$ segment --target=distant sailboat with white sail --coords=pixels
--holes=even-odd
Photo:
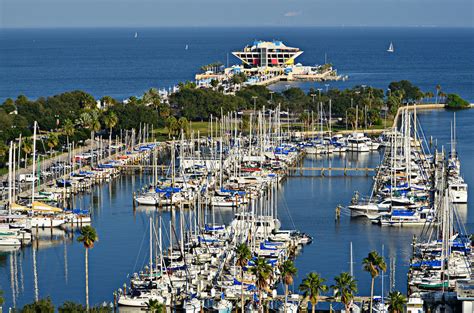
[[[135,32],[134,37],[135,39],[138,38],[138,32]]]
[[[387,52],[391,52],[390,53],[394,52],[394,47],[392,42],[390,42],[390,44],[387,50]]]
[[[188,50],[189,46],[188,48],[188,44],[186,44],[185,49],[186,50]]]

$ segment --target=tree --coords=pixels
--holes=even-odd
[[[243,291],[244,281],[243,283],[244,275],[243,269],[246,265],[247,267],[248,262],[251,257],[251,252],[247,244],[243,243],[238,246],[237,247],[235,251],[236,257],[237,258],[236,265],[240,267],[241,273],[240,271],[241,281],[241,312],[243,313],[244,311],[244,289]]]
[[[240,127],[240,131],[242,132],[246,131],[249,127],[250,123],[250,119],[249,115],[243,115],[241,119]]]
[[[159,103],[160,102],[160,98],[159,91],[155,88],[150,88],[149,90],[145,92],[142,98],[142,101],[144,105],[155,105],[155,103]]]
[[[161,101],[157,108],[159,112],[159,116],[163,119],[165,119],[169,117],[171,112],[170,107],[165,103],[161,103]]]
[[[82,242],[84,246],[85,250],[85,271],[86,291],[86,309],[89,310],[89,297],[88,274],[88,250],[94,247],[94,243],[99,240],[95,229],[91,226],[85,226],[81,228],[80,233],[81,234],[77,239],[78,242]]]
[[[0,290],[0,308],[4,303],[4,301],[3,290]]]
[[[357,116],[357,112],[356,108],[355,108],[351,107],[353,108],[348,108],[346,112],[346,116],[347,118],[346,122],[351,125],[352,130],[353,129],[358,125]]]
[[[49,298],[39,300],[29,304],[26,304],[20,311],[20,313],[54,313],[55,309],[53,304],[50,298],[48,297]]]
[[[112,308],[108,305],[98,305],[93,307],[88,310],[88,313],[112,313]]]
[[[303,123],[303,131],[308,128],[311,120],[310,117],[311,116],[307,113],[309,112],[304,112],[300,114],[299,118]]]
[[[285,311],[286,313],[287,304],[288,290],[288,286],[293,284],[294,277],[297,273],[297,270],[292,260],[285,260],[280,266],[280,271],[283,282],[285,286]]]
[[[171,135],[174,133],[177,123],[178,123],[176,118],[174,116],[170,116],[166,119],[165,124],[165,125],[168,131],[168,138],[171,139]]]
[[[357,286],[356,282],[352,276],[348,272],[344,272],[335,277],[335,284],[331,287],[335,292],[335,297],[340,298],[345,307],[345,312],[350,312],[350,308],[354,297],[354,295],[357,291]]]
[[[321,277],[318,273],[310,272],[303,280],[298,289],[303,292],[305,299],[311,302],[312,309],[312,313],[314,313],[319,299],[319,295],[324,292],[327,292],[328,288],[324,283],[325,279]]]
[[[85,313],[87,312],[85,306],[79,303],[74,302],[70,301],[65,301],[62,305],[58,307],[58,312],[61,313]]]
[[[429,91],[425,93],[426,101],[429,103],[430,100],[433,99],[434,95],[432,92]]]
[[[151,299],[146,303],[147,309],[147,311],[153,313],[161,313],[165,311],[165,309],[164,305],[157,300]]]
[[[379,255],[376,251],[371,251],[366,258],[364,258],[363,262],[363,266],[364,270],[368,272],[371,276],[371,290],[370,307],[370,311],[368,312],[372,312],[373,302],[374,283],[375,279],[380,273],[380,271],[385,272],[386,270],[386,264],[383,257]]]
[[[109,158],[111,155],[112,135],[112,128],[116,126],[118,122],[118,118],[116,114],[112,111],[109,111],[104,118],[104,122],[106,126],[109,130]]]
[[[107,107],[113,105],[114,105],[118,102],[116,100],[109,96],[105,96],[101,98],[100,101],[103,107]]]
[[[403,99],[405,102],[417,100],[422,98],[423,94],[420,89],[416,86],[413,85],[410,81],[406,80],[402,80],[397,82],[392,82],[389,84],[389,88],[391,91],[393,93],[397,91],[403,91],[403,95],[404,95]]]
[[[442,85],[438,84],[436,86],[436,103],[438,103],[439,99],[439,94],[441,90],[441,86]]]
[[[25,168],[27,167],[28,161],[28,155],[32,153],[33,150],[33,146],[31,141],[30,140],[26,140],[22,142],[22,150],[25,154]]]
[[[75,126],[71,119],[66,119],[64,123],[62,129],[63,127],[63,132],[67,137],[67,141],[69,146],[69,137],[73,136],[75,132]]]
[[[439,102],[446,102],[446,100],[447,94],[441,91],[440,93],[439,91]]]
[[[402,294],[398,291],[392,291],[391,293],[390,291],[388,298],[388,302],[389,306],[388,309],[390,313],[401,313],[404,311],[404,307],[407,302],[407,298]]]
[[[247,77],[246,77],[245,73],[241,72],[239,73],[237,73],[232,76],[231,80],[234,85],[239,85],[247,81]]]
[[[79,120],[79,124],[86,128],[90,131],[91,139],[91,146],[93,150],[94,148],[94,134],[101,129],[101,126],[99,117],[99,113],[95,110],[91,110],[89,111],[83,112],[80,116]]]
[[[7,145],[6,145],[2,142],[0,142],[0,157],[5,157],[8,153],[9,149]]]
[[[213,88],[214,89],[219,85],[219,81],[216,79],[212,79],[210,83],[210,84]]]
[[[189,127],[189,123],[186,117],[180,117],[178,121],[179,128],[178,131],[182,130],[184,133],[188,133]]]
[[[256,277],[256,285],[258,289],[259,295],[259,300],[261,304],[262,298],[262,291],[264,291],[268,289],[269,282],[271,279],[272,271],[272,267],[267,262],[265,258],[260,257],[255,260],[255,264],[252,268],[252,272]]]
[[[56,133],[50,133],[48,136],[47,140],[47,144],[50,149],[51,154],[53,149],[54,148],[59,144],[59,139]]]
[[[460,97],[459,95],[455,94],[448,94],[446,98],[446,102],[445,106],[450,109],[462,109],[469,108],[470,106],[469,102]],[[439,94],[442,95],[442,93]]]

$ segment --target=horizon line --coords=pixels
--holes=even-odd
[[[375,28],[408,28],[431,29],[435,28],[440,29],[474,29],[474,25],[464,26],[417,25],[258,25],[192,25],[181,26],[167,25],[143,26],[120,26],[116,25],[106,26],[86,26],[28,26],[24,27],[12,26],[1,26],[0,31],[5,30],[30,30],[53,29],[133,29],[171,28],[179,29],[196,28],[237,28],[246,29],[258,27],[259,28]]]

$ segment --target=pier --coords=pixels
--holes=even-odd
[[[365,173],[368,177],[369,173],[375,173],[377,170],[377,168],[361,167],[288,167],[288,171],[287,175],[290,177],[295,177],[300,176],[307,177],[320,176],[322,177],[327,176],[331,176],[332,172],[342,172],[344,176],[347,176],[348,174],[357,172],[360,173]],[[319,175],[306,175],[302,174],[306,171],[315,172],[319,172]]]

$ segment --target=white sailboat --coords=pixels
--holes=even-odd
[[[390,42],[390,44],[387,50],[387,52],[391,52],[390,53],[394,52],[394,49],[393,42]]]
[[[135,39],[138,38],[138,32],[135,32],[134,37]]]
[[[186,50],[188,50],[189,47],[188,44],[186,44],[185,49]]]

